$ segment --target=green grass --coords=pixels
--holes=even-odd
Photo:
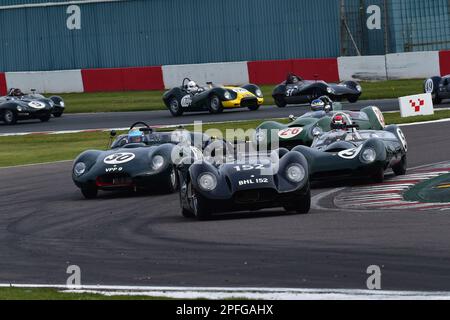
[[[107,296],[98,294],[82,293],[70,293],[50,288],[16,288],[11,287],[7,288],[0,288],[0,300],[167,300],[167,298],[143,296]]]
[[[86,149],[95,149],[106,150],[109,143],[109,132],[90,132],[88,133],[77,133],[53,135],[35,135],[4,137],[0,137],[0,145],[9,146],[6,148],[0,148],[0,167],[66,160],[71,160]],[[409,118],[401,118],[399,113],[385,113],[385,119],[387,124],[396,124],[427,121],[450,118],[450,110],[437,111],[433,116],[420,116]],[[218,124],[206,124],[202,127],[203,131],[213,128],[218,130],[224,134],[226,129],[241,129],[246,130],[254,128],[266,120],[251,120],[253,121],[233,122]],[[286,123],[290,121],[286,118],[276,120]],[[193,130],[193,126],[187,126],[186,130]],[[207,133],[211,135],[219,135],[209,132]]]
[[[136,91],[134,92],[111,92],[89,93],[78,93],[60,94],[65,100],[67,106],[66,113],[72,113],[111,112],[128,111],[140,111],[165,110],[162,100],[163,91]],[[395,80],[393,81],[369,82],[362,82],[363,92],[361,99],[366,100],[394,98],[407,95],[416,94],[422,92],[423,80]],[[274,101],[271,95],[274,85],[266,85],[261,87],[265,97],[265,105],[273,105]]]

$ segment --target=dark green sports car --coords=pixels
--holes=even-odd
[[[291,117],[292,122],[285,124],[273,121],[264,122],[257,127],[254,138],[252,140],[254,146],[267,146],[268,149],[272,149],[271,143],[274,139],[279,141],[279,147],[284,148],[291,149],[299,145],[311,146],[315,136],[331,130],[330,125],[332,117],[337,113],[346,113],[351,119],[353,124],[357,125],[360,130],[384,130],[385,124],[383,115],[379,108],[374,106],[364,108],[360,111],[342,111],[342,105],[335,103],[332,111],[315,111],[309,112],[297,118]]]

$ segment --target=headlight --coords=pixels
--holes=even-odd
[[[259,98],[263,97],[263,94],[261,90],[259,89],[258,88],[255,92],[257,97],[261,97]]]
[[[161,155],[156,155],[155,157],[154,155],[152,162],[152,166],[154,170],[158,170],[161,169],[164,164],[165,160],[164,159]]]
[[[301,182],[305,177],[306,173],[304,168],[302,166],[298,165],[292,165],[287,168],[286,173],[287,178],[292,182],[297,183]]]
[[[23,107],[19,106],[16,107],[17,111],[22,112],[24,110]]]
[[[227,91],[227,93],[226,91],[224,95],[225,99],[231,100],[229,99],[231,99],[231,95],[230,92]]]
[[[198,179],[198,183],[201,189],[202,189],[205,191],[210,191],[214,190],[217,186],[217,181],[216,177],[212,174],[208,173],[203,173]]]
[[[65,107],[65,105],[64,101],[60,101],[60,105],[61,107]]]
[[[361,92],[362,90],[362,89],[361,85],[357,85],[356,88],[357,91]]]
[[[256,142],[262,143],[262,142],[266,141],[267,135],[267,134],[266,130],[257,130],[255,134],[255,138]]]
[[[314,127],[311,132],[313,137],[320,136],[323,132],[323,130],[319,127]]]
[[[52,108],[54,107],[55,103],[51,100],[50,99],[49,103]]]
[[[330,87],[327,87],[327,92],[331,94],[335,93],[335,90]]]
[[[86,170],[86,166],[85,163],[81,162],[78,162],[74,167],[74,174],[78,177],[84,174]]]
[[[375,150],[371,148],[368,148],[364,150],[361,156],[363,162],[367,163],[371,163],[375,161],[376,157],[376,152]]]

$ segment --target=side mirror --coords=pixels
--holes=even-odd
[[[118,133],[114,130],[110,131],[110,137],[112,138],[116,136],[117,134]]]

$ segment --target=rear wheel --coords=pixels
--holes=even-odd
[[[248,109],[252,111],[255,111],[259,109],[260,105],[256,104],[258,105],[249,106]]]
[[[169,110],[174,117],[177,117],[182,115],[183,113],[183,111],[178,100],[174,97],[172,97],[169,101]]]
[[[17,123],[17,117],[15,113],[13,111],[9,110],[5,110],[3,114],[3,119],[4,123],[8,125],[12,125]]]
[[[306,214],[310,211],[311,201],[311,192],[308,186],[308,189],[307,194],[299,199],[298,199],[296,203],[289,204],[284,207],[286,211],[291,212],[295,212],[299,214]]]
[[[93,186],[88,186],[90,187],[85,187],[81,188],[81,191],[83,195],[86,199],[92,199],[96,198],[98,194],[98,190],[97,187]]]
[[[442,100],[439,96],[437,92],[433,92],[432,95],[433,104],[439,104],[443,101]]]
[[[62,116],[63,112],[55,112],[57,113],[53,113],[53,116],[57,118],[60,118]]]
[[[209,99],[208,108],[209,112],[213,114],[223,113],[223,107],[219,97],[216,95],[212,95]]]
[[[403,156],[400,162],[396,165],[392,167],[394,174],[398,176],[405,175],[407,171],[407,158],[406,156],[407,155]]]

